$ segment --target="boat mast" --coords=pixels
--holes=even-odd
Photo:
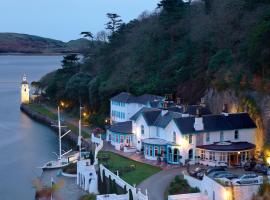
[[[58,123],[59,137],[59,159],[61,160],[62,157],[61,152],[61,145],[62,147],[61,142],[61,125],[60,112],[60,108],[58,105]]]

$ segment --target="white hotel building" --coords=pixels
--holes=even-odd
[[[225,165],[227,166],[240,165],[254,156],[255,147],[255,134],[256,126],[247,113],[238,113],[230,114],[225,112],[220,114],[212,115],[204,105],[182,106],[177,106],[173,104],[168,104],[163,97],[151,95],[146,95],[135,97],[128,93],[121,93],[111,99],[111,117],[112,125],[107,131],[107,139],[113,146],[123,146],[136,147],[137,151],[142,151],[146,159],[153,160],[159,159],[171,164],[184,164],[188,161],[191,163],[199,163],[212,166],[220,166]]]

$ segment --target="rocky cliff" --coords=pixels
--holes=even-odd
[[[219,91],[212,89],[208,89],[205,95],[205,100],[210,109],[214,113],[218,113],[222,112],[223,106],[224,104],[228,104],[227,105],[229,112],[248,112],[253,119],[256,123],[258,128],[256,134],[256,144],[259,151],[263,146],[270,141],[270,95],[261,94],[257,92],[237,92],[230,90],[223,91]]]

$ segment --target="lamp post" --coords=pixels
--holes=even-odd
[[[81,138],[82,140],[81,131],[81,124],[82,116],[81,118],[82,112],[82,111],[84,107],[83,108],[80,104],[80,109],[79,114],[80,112],[79,121],[79,135],[78,139],[79,153],[79,160],[81,160]]]

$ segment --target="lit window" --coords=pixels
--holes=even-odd
[[[201,159],[205,159],[205,150],[201,150]]]
[[[155,147],[155,155],[157,158],[158,154],[158,147]]]
[[[234,137],[235,140],[238,140],[239,138],[239,131],[237,130],[235,130]]]

